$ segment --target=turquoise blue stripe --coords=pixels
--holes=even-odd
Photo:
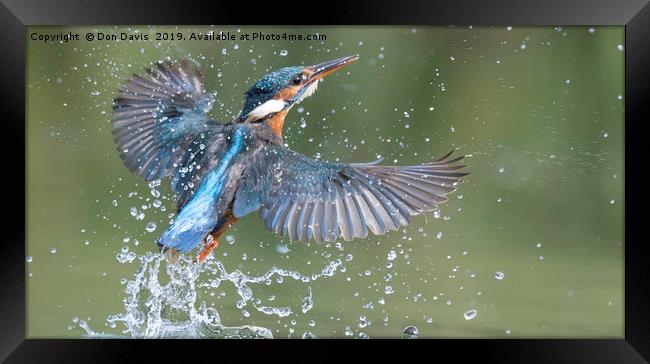
[[[239,126],[232,135],[231,145],[219,163],[204,179],[189,201],[182,209],[172,224],[160,237],[159,244],[170,248],[174,248],[182,253],[188,252],[201,242],[216,225],[218,219],[216,206],[223,188],[227,171],[233,160],[245,148],[245,127]]]

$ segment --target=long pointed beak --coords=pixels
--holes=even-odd
[[[310,75],[307,83],[311,83],[320,79],[328,75],[337,71],[345,66],[355,62],[360,58],[358,55],[343,57],[333,60],[327,61],[307,68],[314,73]]]

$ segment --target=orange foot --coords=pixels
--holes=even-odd
[[[200,263],[204,261],[210,253],[211,252],[219,245],[218,240],[214,239],[210,242],[205,244],[202,250],[196,260]]]

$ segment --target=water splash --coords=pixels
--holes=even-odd
[[[302,313],[306,313],[312,309],[314,304],[312,294],[312,292],[311,285],[308,289],[308,296],[304,297],[302,303]]]
[[[149,252],[137,258],[141,264],[131,280],[127,280],[123,302],[125,312],[109,316],[106,324],[112,328],[122,326],[124,335],[137,338],[273,338],[271,330],[263,327],[249,325],[230,327],[223,325],[218,310],[197,299],[197,289],[213,291],[226,283],[232,284],[239,296],[236,306],[242,310],[249,305],[259,312],[280,317],[287,317],[294,312],[293,307],[277,307],[260,305],[261,301],[255,299],[252,287],[259,285],[283,284],[285,277],[305,283],[332,276],[344,266],[340,258],[330,262],[318,273],[306,275],[294,270],[272,267],[265,273],[258,276],[249,276],[238,270],[228,272],[222,262],[216,259],[209,259],[200,264],[194,263],[190,257],[181,256],[175,264],[169,264],[164,254]],[[299,308],[303,313],[312,309],[313,303],[311,287],[307,288],[308,295],[300,300]],[[80,322],[79,327],[92,337],[105,337],[106,335],[92,330],[88,324]]]

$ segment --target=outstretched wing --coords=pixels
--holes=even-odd
[[[202,76],[197,67],[190,61],[185,59],[177,66],[168,61],[157,62],[152,69],[147,69],[144,76],[134,74],[120,89],[113,103],[113,117],[112,121],[114,141],[126,166],[133,172],[149,181],[171,176],[173,189],[178,195],[179,209],[188,198],[206,168],[207,158],[203,158],[206,149],[219,149],[224,142],[223,125],[211,120],[207,114],[213,106],[214,97],[203,89]]]
[[[415,166],[383,166],[372,164],[335,164],[316,161],[280,146],[268,144],[255,154],[245,171],[233,205],[233,215],[240,217],[258,209],[268,229],[280,235],[288,235],[292,240],[309,241],[334,241],[340,237],[346,240],[366,237],[369,229],[374,235],[382,235],[391,230],[395,230],[410,223],[410,216],[433,210],[448,199],[444,196],[454,191],[461,177],[468,174],[457,170],[465,166],[457,163],[464,157],[450,158],[451,153],[435,161]]]

